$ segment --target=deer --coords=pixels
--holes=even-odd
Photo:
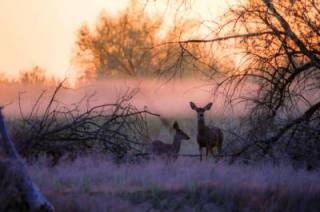
[[[205,120],[204,113],[212,108],[212,103],[208,103],[205,107],[197,107],[194,102],[190,102],[190,106],[192,110],[194,110],[197,114],[197,142],[199,146],[200,157],[200,161],[202,161],[202,149],[206,147],[206,160],[208,157],[209,151],[214,159],[214,157],[215,157],[213,153],[213,149],[216,148],[219,156],[220,155],[221,155],[222,150],[223,138],[223,133],[221,129],[217,127],[208,127],[205,122]]]
[[[191,138],[179,127],[178,122],[175,121],[173,125],[173,128],[175,131],[174,139],[172,144],[164,143],[163,141],[159,140],[157,140],[153,141],[151,147],[153,155],[160,156],[165,156],[169,158],[177,159],[180,149],[182,140],[188,140]]]

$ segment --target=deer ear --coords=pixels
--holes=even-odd
[[[206,110],[210,110],[212,105],[212,102],[211,102],[205,106],[204,109]]]
[[[192,102],[190,102],[190,106],[192,110],[196,110],[197,108],[197,106]]]
[[[177,130],[178,128],[179,130],[179,126],[176,120],[173,125],[173,128]]]

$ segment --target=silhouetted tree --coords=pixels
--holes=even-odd
[[[2,73],[0,73],[0,85],[4,85],[3,84],[5,85],[10,83],[10,81],[7,76]]]
[[[34,66],[31,70],[27,70],[20,72],[19,79],[20,82],[23,83],[32,84],[41,83],[45,82],[46,78],[45,74],[45,70],[41,68],[38,66]]]
[[[19,76],[18,77],[17,81],[20,83],[28,84],[47,85],[47,86],[56,85],[58,81],[55,77],[49,77],[47,74],[46,70],[38,66],[35,66],[28,70],[21,71]]]
[[[116,17],[108,15],[105,11],[101,13],[96,25],[95,30],[91,31],[85,23],[79,30],[76,44],[77,48],[76,53],[76,59],[77,63],[82,65],[85,69],[84,74],[84,78],[103,78],[108,75],[117,74],[132,76],[136,76],[154,69],[155,63],[155,53],[152,49],[156,42],[157,36],[160,30],[162,23],[161,19],[159,18],[150,19],[144,12],[142,8],[131,2],[128,8]]]
[[[99,17],[94,30],[91,30],[86,23],[78,31],[74,61],[81,69],[81,77],[87,79],[97,78],[101,79],[107,76],[117,75],[128,76],[148,76],[157,74],[160,75],[171,73],[176,74],[171,70],[175,70],[178,66],[190,71],[195,63],[195,59],[190,53],[198,52],[202,49],[194,45],[190,45],[186,48],[182,49],[179,45],[158,45],[172,40],[172,38],[180,37],[187,31],[191,30],[194,26],[194,22],[192,21],[177,24],[174,29],[169,30],[165,33],[163,27],[163,20],[159,17],[149,17],[144,10],[136,1],[131,1],[127,9],[122,12],[117,16],[109,16],[106,12],[102,12]]]
[[[210,44],[218,42],[230,45],[230,40],[235,41],[235,50],[243,60],[242,65],[229,72],[220,84],[220,88],[226,88],[226,92],[230,99],[238,98],[240,93],[244,100],[251,102],[251,118],[254,128],[253,132],[257,132],[259,127],[263,129],[261,134],[253,138],[258,139],[257,145],[250,145],[261,150],[263,155],[269,152],[275,144],[286,144],[277,147],[278,150],[283,149],[292,159],[307,161],[309,165],[320,159],[319,131],[320,123],[320,35],[320,9],[318,0],[298,0],[294,1],[270,0],[249,0],[236,2],[225,14],[217,31],[212,31],[212,38],[204,39],[180,40],[178,44],[205,43]],[[241,88],[248,83],[252,85],[251,92]],[[275,123],[277,128],[267,129]]]

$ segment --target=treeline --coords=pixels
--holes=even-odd
[[[57,84],[61,81],[60,79],[53,76],[49,76],[46,70],[38,66],[35,66],[30,69],[22,70],[16,78],[10,78],[4,74],[0,74],[0,85],[19,84],[26,84],[33,85],[31,84],[37,85],[52,86],[59,85]]]

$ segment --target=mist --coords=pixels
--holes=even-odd
[[[226,114],[229,116],[232,114],[238,114],[245,109],[243,105],[237,105],[232,109],[225,106],[225,97],[220,93],[215,92],[215,87],[213,82],[197,79],[198,80],[191,79],[169,80],[171,81],[152,79],[114,79],[112,80],[103,80],[90,83],[80,83],[76,86],[72,88],[65,88],[59,91],[58,98],[59,102],[64,106],[70,105],[77,102],[85,96],[91,96],[90,101],[91,106],[108,103],[113,103],[128,91],[136,90],[136,93],[130,102],[134,106],[141,110],[145,109],[149,111],[160,115],[164,117],[187,117],[193,114],[193,111],[190,109],[189,102],[192,101],[201,106],[213,101],[213,109],[207,113],[213,116]],[[32,108],[40,94],[46,90],[45,98],[43,98],[42,107],[45,107],[54,90],[54,87],[49,88],[39,85],[13,84],[15,85],[7,85],[0,90],[0,101],[3,105],[7,105],[4,111],[10,116],[20,116],[20,108],[24,114],[31,112]],[[19,97],[20,95],[20,106],[19,108]]]

